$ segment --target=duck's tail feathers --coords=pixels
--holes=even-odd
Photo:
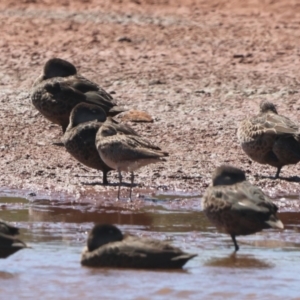
[[[116,106],[113,107],[109,110],[108,115],[111,116],[115,116],[121,113],[126,111],[126,109],[124,107],[116,105]]]
[[[284,229],[284,225],[281,220],[274,218],[271,219],[265,222],[272,228],[281,229]]]
[[[199,255],[195,254],[191,254],[185,253],[179,256],[175,256],[177,257],[172,258],[172,261],[182,261],[183,263],[183,265],[189,260]]]

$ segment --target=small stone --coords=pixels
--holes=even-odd
[[[165,84],[165,82],[158,79],[159,80],[151,80],[149,83],[149,85],[158,85]]]
[[[120,37],[116,40],[119,42],[126,42],[131,43],[132,41],[129,37],[123,36],[125,37]]]
[[[140,122],[153,122],[153,118],[146,112],[135,110],[130,110],[130,111],[122,113],[122,114],[120,117],[122,121]]]

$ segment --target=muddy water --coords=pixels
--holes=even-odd
[[[286,212],[279,215],[287,227],[283,232],[269,231],[238,239],[241,250],[236,256],[231,255],[233,248],[228,236],[218,233],[207,221],[200,209],[167,209],[163,203],[163,197],[157,197],[158,203],[144,206],[138,212],[112,206],[103,207],[85,203],[81,204],[44,200],[28,201],[22,198],[2,197],[0,201],[0,217],[15,224],[21,228],[22,233],[20,237],[33,248],[22,250],[5,260],[0,260],[0,293],[6,299],[88,299],[134,299],[138,300],[153,299],[280,299],[300,299],[300,213]],[[182,271],[145,271],[110,269],[89,269],[80,265],[80,254],[86,240],[87,232],[95,222],[107,222],[117,224],[122,230],[139,235],[169,240],[174,244],[189,252],[198,253],[198,257],[188,262]],[[190,199],[197,204],[200,199]]]

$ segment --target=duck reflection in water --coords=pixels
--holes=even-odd
[[[214,258],[209,260],[206,264],[208,266],[217,267],[236,268],[261,269],[265,269],[274,267],[275,266],[271,263],[266,261],[258,259],[252,256],[240,255],[237,256],[235,252],[234,253],[228,256],[229,257],[219,258]]]

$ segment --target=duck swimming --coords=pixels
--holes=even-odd
[[[124,235],[116,226],[108,224],[99,224],[94,226],[94,227],[89,234],[87,242],[87,246],[83,251],[81,259],[81,264],[85,266],[94,267],[108,267],[129,268],[152,269],[169,269],[182,268],[185,263],[197,255],[195,254],[189,254],[184,252],[178,248],[173,246],[166,242],[148,238],[142,238],[130,235]]]

